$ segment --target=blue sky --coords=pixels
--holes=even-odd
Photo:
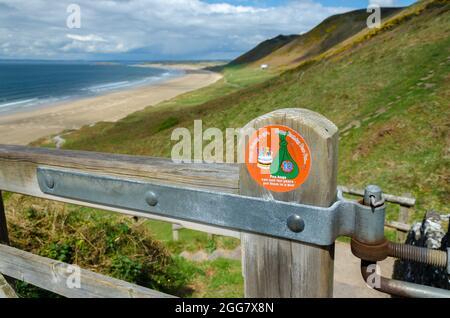
[[[204,59],[231,59],[243,53],[263,41],[281,34],[300,34],[306,32],[331,15],[367,7],[370,2],[376,2],[383,6],[404,6],[414,2],[407,0],[241,0],[106,0],[99,1],[85,0],[0,0],[0,58],[17,59],[38,59],[161,60]],[[69,15],[67,9],[73,2],[80,6],[80,28],[70,28],[66,22]]]

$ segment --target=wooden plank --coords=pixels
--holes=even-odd
[[[327,247],[321,247],[284,240],[271,238],[253,234],[242,234],[243,262],[243,272],[245,280],[245,297],[332,297],[333,291],[333,269],[334,245]],[[305,139],[311,151],[312,161],[311,171],[308,179],[299,189],[286,193],[277,193],[266,190],[255,182],[249,174],[245,164],[241,164],[240,175],[240,193],[246,195],[327,207],[335,201],[337,188],[337,155],[338,133],[337,127],[331,122],[319,114],[303,109],[281,109],[258,118],[249,123],[244,129],[254,128],[258,129],[271,124],[277,124],[287,126],[295,130]]]
[[[88,172],[112,176],[125,177],[131,180],[143,180],[159,184],[174,185],[192,188],[213,190],[229,193],[238,193],[238,166],[223,164],[219,165],[209,164],[185,164],[175,163],[168,159],[137,156],[120,155],[79,151],[66,151],[51,149],[4,145],[0,145],[0,189],[3,190],[52,200],[106,210],[139,217],[148,218],[179,224],[186,228],[227,236],[239,238],[241,233],[232,230],[216,227],[139,212],[93,204],[74,200],[47,195],[40,190],[36,175],[37,166],[69,169],[84,172]]]
[[[18,298],[18,297],[15,292],[15,291],[9,284],[3,275],[0,274],[0,298]]]
[[[398,231],[405,232],[405,233],[409,231],[411,229],[411,225],[399,222],[392,221],[390,222],[386,222],[385,225],[386,227],[395,229]]]
[[[0,190],[0,244],[10,245],[10,241],[8,231],[6,213],[4,204],[3,199],[2,193]],[[0,284],[3,285],[3,294],[5,298],[10,296],[14,298],[15,292],[13,286],[15,286],[15,280],[10,277],[4,277],[0,275]]]
[[[405,207],[412,207],[416,204],[416,199],[409,194],[407,195],[402,196],[398,196],[390,194],[383,193],[383,196],[386,201],[391,203],[398,204]],[[338,186],[338,189],[345,193],[362,197],[364,196],[364,190],[360,189],[355,189],[344,186]]]
[[[408,206],[401,205],[400,208],[398,220],[401,223],[408,223],[410,218],[409,211],[410,211]],[[411,194],[410,193],[406,193],[402,195],[406,198],[411,198]]]
[[[39,256],[4,245],[0,245],[0,272],[6,275],[58,294],[66,297],[77,298],[165,298],[173,296],[132,284],[116,279],[86,270],[80,268],[79,284],[74,275],[75,271],[72,265]]]
[[[140,156],[134,156],[92,152],[60,150],[9,145],[0,145],[0,159],[1,165],[9,163],[9,167],[14,162],[20,167],[34,168],[38,165],[79,169],[79,170],[111,174],[121,176],[137,178],[142,177],[143,179],[164,184],[207,189],[230,193],[238,193],[238,165],[224,164],[219,165],[202,163],[174,163],[171,159]],[[8,170],[3,166],[1,170]]]
[[[178,241],[179,239],[179,230],[183,228],[181,225],[177,224],[172,224],[172,237],[173,241]]]
[[[401,205],[400,208],[398,219],[398,223],[402,223],[405,224],[409,223],[409,219],[410,217],[409,212],[410,210],[408,206]],[[401,242],[404,243],[407,237],[406,233],[401,232],[397,232],[396,238],[397,242]],[[405,193],[404,192],[403,197],[410,198],[412,197],[411,193]],[[406,232],[410,231],[408,229]]]

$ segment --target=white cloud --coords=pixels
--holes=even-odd
[[[395,6],[395,0],[370,0],[369,3],[369,5],[377,5],[381,7],[391,7]]]
[[[105,57],[105,54],[116,54],[126,58],[152,59],[199,58],[231,58],[249,49],[260,41],[281,34],[304,33],[330,15],[350,10],[342,7],[325,7],[311,0],[298,0],[289,2],[284,6],[264,7],[225,4],[209,4],[199,0],[62,0],[58,1],[44,0],[0,0],[0,43],[9,45],[0,47],[0,57],[25,58],[86,58]],[[81,29],[66,28],[67,6],[74,2],[81,6]]]
[[[108,42],[100,36],[94,34],[82,35],[70,34],[66,34],[66,37],[73,40],[77,41],[86,42]]]

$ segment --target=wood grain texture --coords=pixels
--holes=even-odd
[[[68,264],[39,256],[4,245],[0,245],[0,272],[6,275],[58,294],[66,297],[77,298],[165,298],[173,296],[132,284],[106,276],[82,269],[80,271],[80,281],[79,288],[68,288],[67,281],[70,280],[74,271],[70,268]]]
[[[398,217],[398,223],[402,224],[408,224],[409,222],[410,214],[409,205],[400,205],[400,209]],[[407,235],[406,233],[410,230],[410,226],[409,229],[405,232],[397,232],[396,234],[396,238],[398,242],[400,242],[404,243],[406,239]],[[412,193],[404,193],[402,196],[407,199],[412,197]]]
[[[16,294],[14,289],[12,288],[3,275],[0,274],[0,298],[18,298],[18,296]]]
[[[151,214],[110,207],[53,196],[43,193],[39,187],[36,174],[37,167],[47,167],[65,169],[81,172],[87,172],[110,176],[115,176],[135,180],[142,180],[157,184],[174,185],[183,187],[230,193],[238,193],[238,165],[216,164],[185,164],[175,163],[168,159],[137,156],[132,156],[80,151],[65,151],[50,149],[18,146],[0,145],[0,190],[8,191],[52,200],[106,210],[139,217],[148,218],[179,224],[187,228],[211,233],[240,238],[240,233],[232,230],[184,221]]]
[[[333,291],[333,268],[334,246],[322,247],[297,243],[291,241],[271,238],[253,234],[242,234],[243,262],[243,273],[245,280],[245,297],[332,297]],[[271,199],[328,207],[336,200],[337,182],[337,157],[338,131],[336,126],[321,115],[305,109],[281,109],[255,119],[244,127],[244,131],[253,128],[258,129],[271,124],[285,125],[297,131],[305,140],[310,148],[312,163],[309,179],[299,188],[287,193],[276,193],[268,191],[256,183],[249,174],[244,163],[240,168],[240,194]]]
[[[403,223],[394,221],[390,221],[392,222],[386,222],[385,225],[387,228],[391,228],[397,230],[397,231],[406,233],[410,231],[412,226],[408,224]],[[399,234],[398,232],[397,234]]]
[[[181,163],[174,163],[171,159],[140,156],[134,156],[92,152],[60,150],[19,146],[0,145],[0,167],[7,162],[15,162],[19,165],[35,167],[41,165],[78,169],[85,171],[113,174],[120,176],[130,176],[134,178],[141,178],[168,185],[174,185],[213,190],[230,193],[237,193],[238,166],[230,164],[223,164],[219,165],[202,163],[193,163],[189,164]]]

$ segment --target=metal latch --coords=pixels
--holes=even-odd
[[[224,193],[162,185],[116,177],[106,176],[49,168],[37,168],[37,177],[41,191],[52,196],[61,197],[105,206],[125,209],[148,213],[241,231],[255,233],[324,246],[333,244],[338,236],[347,236],[354,237],[363,242],[371,242],[384,238],[384,227],[385,209],[384,205],[372,208],[356,202],[344,199],[340,192],[335,203],[327,208],[288,202],[275,201]]]

